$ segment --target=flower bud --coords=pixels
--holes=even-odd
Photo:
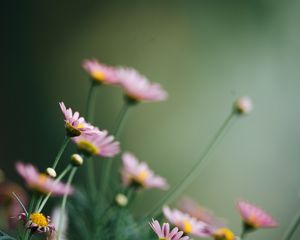
[[[55,178],[57,176],[56,171],[52,168],[48,167],[46,170],[46,172],[50,177]]]
[[[115,200],[118,205],[122,207],[125,207],[128,203],[128,199],[124,194],[120,193],[116,195]]]
[[[239,98],[238,98],[234,104],[234,107],[235,111],[239,113],[240,114],[247,114],[251,112],[253,108],[253,105],[251,99],[248,97],[241,97]]]
[[[73,154],[71,157],[71,163],[75,166],[80,166],[82,165],[84,161],[82,157],[78,154]]]

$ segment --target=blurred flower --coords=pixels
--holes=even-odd
[[[257,207],[256,206],[245,201],[238,201],[237,204],[237,208],[239,212],[244,223],[244,231],[248,231],[260,228],[268,228],[277,227],[278,223],[269,215],[263,210]]]
[[[221,228],[219,229],[212,234],[213,238],[216,240],[233,240],[237,239],[232,231],[227,228]]]
[[[6,228],[7,227],[11,229],[16,227],[17,226],[17,222],[11,217],[15,216],[18,216],[23,210],[19,203],[16,199],[12,194],[13,191],[19,198],[24,205],[27,206],[28,202],[28,197],[26,193],[23,188],[16,184],[11,182],[3,182],[1,183],[0,184],[0,205],[3,210],[4,210],[3,215],[4,219],[3,219],[6,224]]]
[[[252,100],[248,97],[241,97],[237,99],[234,105],[235,110],[239,113],[242,114],[246,114],[251,112],[253,108]]]
[[[168,94],[167,93],[158,83],[150,83],[149,80],[134,69],[130,68],[119,68],[117,71],[117,75],[120,83],[126,95],[131,101],[136,102],[145,101],[152,102],[157,101],[161,101],[166,99]]]
[[[96,155],[106,157],[112,157],[119,153],[120,150],[119,143],[120,142],[114,141],[114,136],[110,135],[108,135],[108,131],[105,130],[101,131],[97,128],[94,128],[94,131],[88,134],[83,134],[77,137],[74,137],[73,140],[76,144],[78,149],[86,154],[91,155]]]
[[[183,232],[178,230],[178,229],[176,226],[170,233],[170,227],[168,223],[164,223],[161,227],[158,221],[153,219],[151,223],[149,223],[154,232],[156,233],[159,239],[160,240],[187,240],[190,238],[187,236],[183,236]]]
[[[167,206],[163,208],[163,210],[164,216],[174,225],[176,226],[185,233],[189,235],[192,235],[196,237],[207,237],[211,236],[210,228],[207,224],[192,217],[188,214],[182,212],[176,209],[172,210],[168,207]]]
[[[113,67],[105,65],[100,63],[95,59],[91,60],[84,60],[82,67],[87,71],[90,76],[92,80],[98,83],[109,84],[117,84],[118,82],[118,80],[116,74],[116,69]]]
[[[213,226],[216,228],[224,227],[226,224],[225,225],[225,220],[218,218],[214,215],[212,211],[205,208],[196,203],[195,201],[190,198],[186,197],[184,197],[179,203],[179,208],[181,211],[186,213],[200,221],[204,222],[211,226]]]
[[[73,192],[73,188],[66,185],[60,182],[55,181],[54,179],[50,177],[46,174],[38,172],[38,171],[33,165],[29,164],[24,164],[20,162],[16,162],[16,168],[19,174],[23,177],[27,184],[30,189],[35,190],[39,192],[44,194],[48,194],[50,192],[54,195],[64,195],[65,193],[70,194],[74,193]]]
[[[52,225],[51,220],[49,216],[45,217],[42,213],[36,212],[29,214],[29,218],[27,221],[26,216],[26,214],[25,213],[21,213],[19,216],[19,220],[20,219],[27,223],[25,224],[26,228],[31,230],[32,233],[47,233],[52,234],[53,231],[55,231],[55,227]]]
[[[63,214],[61,226],[61,233],[60,240],[65,240],[67,239],[66,234],[67,236],[68,217],[65,211],[61,214]],[[51,216],[52,222],[55,228],[55,229],[59,229],[59,223],[60,219],[61,209],[60,207],[55,207],[53,211],[52,212]],[[50,239],[53,240],[57,240],[56,232],[55,232],[51,235]]]
[[[81,135],[83,133],[87,133],[93,130],[94,128],[91,124],[87,123],[83,117],[79,117],[79,113],[77,112],[73,113],[71,108],[66,109],[65,104],[62,102],[59,103],[59,104],[62,111],[64,115],[66,131],[67,131],[68,136],[73,137]]]
[[[148,165],[144,162],[139,163],[137,159],[133,154],[127,152],[122,155],[123,167],[121,172],[122,176],[122,180],[124,185],[127,186],[131,185],[140,187],[145,188],[157,188],[165,190],[169,187],[165,179],[159,176],[155,175],[154,175],[153,171],[149,169]]]

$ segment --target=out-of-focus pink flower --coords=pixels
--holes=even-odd
[[[172,210],[168,207],[166,205],[163,209],[164,216],[166,217],[169,222],[176,226],[181,230],[188,235],[192,235],[196,237],[207,237],[211,236],[211,232],[210,228],[207,224],[192,217],[188,214],[180,211],[176,209]]]
[[[162,101],[166,99],[168,95],[166,91],[162,89],[162,87],[157,83],[150,83],[148,79],[133,68],[119,68],[117,71],[117,75],[119,82],[123,89],[127,97],[132,100],[138,102],[143,101],[147,102]]]
[[[106,157],[112,157],[119,153],[120,151],[119,141],[114,141],[114,136],[108,134],[108,131],[105,130],[101,131],[97,128],[94,128],[94,131],[89,133],[90,134],[83,134],[77,137],[74,137],[73,140],[76,144],[79,150],[89,155],[96,155]]]
[[[23,177],[27,184],[30,189],[37,191],[44,194],[47,194],[51,192],[52,194],[57,196],[67,194],[72,194],[73,192],[73,188],[67,185],[60,182],[54,180],[54,179],[43,173],[38,172],[38,171],[34,166],[30,164],[26,164],[19,162],[16,163],[16,168],[19,174]]]
[[[37,233],[46,233],[51,235],[55,230],[55,228],[53,224],[52,225],[51,220],[49,216],[46,217],[44,214],[38,212],[34,212],[29,215],[29,219],[27,221],[26,217],[26,213],[22,213],[19,215],[19,219],[24,221],[25,222],[25,226],[26,228],[31,230],[32,234]]]
[[[144,162],[139,163],[137,159],[133,154],[127,152],[122,155],[123,167],[121,172],[123,184],[126,186],[132,185],[144,188],[157,188],[165,190],[169,187],[165,179],[161,177],[154,174],[152,170],[149,169],[148,165]]]
[[[59,103],[62,112],[63,112],[65,123],[65,125],[68,136],[73,137],[81,135],[83,133],[87,133],[91,132],[94,128],[91,124],[87,123],[83,117],[79,117],[79,113],[78,112],[74,112],[74,115],[71,108],[66,108],[64,103],[62,102]]]
[[[246,228],[251,229],[266,228],[270,228],[277,227],[278,225],[277,221],[275,220],[268,214],[263,210],[248,202],[239,200],[237,203],[237,208],[245,225]]]
[[[196,203],[195,201],[188,197],[183,197],[179,203],[179,208],[181,211],[186,213],[200,221],[204,222],[211,226],[215,228],[219,228],[224,227],[226,226],[225,221],[225,220],[219,218],[214,215],[212,211],[205,208]]]
[[[90,76],[92,80],[99,83],[108,84],[116,84],[118,83],[118,79],[116,74],[116,70],[114,67],[108,66],[98,62],[96,59],[91,59],[93,60],[84,60],[82,65],[83,67],[87,72]]]
[[[163,223],[162,227],[157,220],[152,219],[152,221],[153,222],[149,223],[154,232],[156,233],[159,239],[160,240],[187,240],[190,238],[187,236],[183,236],[183,231],[179,231],[177,227],[173,228],[170,232],[170,227],[168,223]]]
[[[26,193],[23,188],[16,184],[11,182],[3,182],[1,183],[0,184],[0,204],[1,208],[3,207],[4,212],[3,217],[5,218],[4,221],[6,224],[5,228],[9,228],[11,229],[16,227],[17,223],[13,217],[19,215],[23,210],[16,198],[12,195],[13,191],[18,197],[20,199],[24,206],[27,206],[28,202],[28,197]]]

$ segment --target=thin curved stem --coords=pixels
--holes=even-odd
[[[300,224],[300,209],[297,214],[293,220],[290,224],[287,231],[284,236],[283,239],[284,240],[291,240]]]
[[[55,169],[65,149],[70,141],[70,138],[67,136],[66,135],[62,145],[59,150],[59,151],[56,156],[56,157],[52,166],[53,169]]]
[[[168,203],[178,196],[186,187],[192,183],[194,179],[198,176],[198,171],[201,164],[207,157],[214,148],[216,144],[230,124],[234,118],[235,114],[233,111],[225,120],[224,122],[211,141],[208,146],[201,155],[199,159],[192,167],[188,173],[184,176],[182,180],[177,183],[170,191],[166,193],[164,197],[162,197],[160,201],[152,208],[146,216],[148,217],[151,216],[156,215],[160,209],[163,205]]]
[[[93,80],[90,85],[89,91],[88,94],[86,106],[86,117],[87,121],[92,122],[94,121],[94,111],[95,107],[96,93],[96,86],[99,84],[96,84]]]
[[[59,181],[71,170],[72,166],[70,165],[68,165],[60,175],[56,178],[55,182],[58,182]],[[49,192],[41,203],[39,207],[38,208],[37,212],[41,212],[44,207],[46,203],[50,197],[52,193],[50,191],[50,194]]]
[[[62,203],[61,206],[59,219],[58,226],[58,230],[57,239],[60,240],[62,232],[62,226],[63,218],[65,211],[66,204],[68,195],[68,193],[65,193],[63,197]],[[75,174],[77,170],[77,167],[73,167],[73,169],[72,169],[68,179],[67,182],[67,187],[70,187],[72,181]]]

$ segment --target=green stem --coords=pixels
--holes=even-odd
[[[41,195],[38,199],[36,203],[35,210],[33,211],[37,212],[42,201],[43,200],[43,196]]]
[[[72,166],[70,165],[68,165],[60,175],[56,178],[55,182],[58,182],[59,181],[71,170]],[[50,191],[50,194],[49,192],[41,203],[37,211],[37,212],[41,212],[47,202],[50,197],[52,193]]]
[[[300,224],[300,212],[299,210],[297,214],[289,226],[288,229],[283,238],[283,240],[291,240],[293,236]]]
[[[118,139],[120,135],[125,122],[127,116],[129,111],[128,112],[130,105],[127,101],[124,101],[124,103],[119,113],[113,133],[116,138],[117,139]],[[103,165],[104,170],[103,185],[103,194],[106,194],[106,191],[108,183],[109,176],[111,175],[111,170],[114,158],[109,160],[107,160]],[[99,190],[97,195],[98,197],[101,192],[101,190]]]
[[[63,216],[65,212],[66,203],[67,201],[68,193],[65,193],[63,197],[63,198],[61,206],[59,220],[58,225],[57,240],[60,240],[62,231]],[[68,179],[67,182],[67,187],[70,187],[72,181],[75,174],[77,170],[77,167],[73,167],[73,169],[72,169]]]
[[[243,231],[240,236],[241,240],[245,240],[246,236],[246,231]]]
[[[119,113],[116,123],[113,133],[114,136],[118,139],[121,133],[124,126],[125,121],[127,117],[129,111],[128,111],[131,105],[126,101],[124,101],[124,103]]]
[[[94,118],[95,101],[96,99],[96,87],[98,84],[93,81],[91,81],[91,84],[89,90],[87,99],[86,112],[86,117],[87,121],[92,122],[93,122]]]
[[[57,155],[53,164],[52,168],[55,169],[65,149],[70,141],[70,138],[67,136],[65,136],[65,138],[61,147],[58,153],[57,154]]]
[[[226,119],[218,131],[202,154],[197,162],[192,167],[189,172],[185,175],[181,181],[180,181],[168,192],[165,195],[149,212],[146,216],[148,217],[156,215],[160,209],[163,205],[168,203],[178,196],[180,194],[181,194],[184,189],[193,182],[193,181],[198,175],[199,166],[200,166],[204,159],[206,159],[209,154],[213,149],[218,141],[230,124],[233,119],[234,119],[235,114],[233,111]]]
[[[88,159],[87,160],[86,174],[87,176],[88,186],[90,190],[91,195],[93,200],[95,200],[97,190],[95,180],[95,170],[93,162],[93,158],[92,156]]]
[[[37,196],[35,195],[38,193],[34,192],[30,201],[29,208],[28,207],[28,212],[29,214],[32,213],[36,199]]]

